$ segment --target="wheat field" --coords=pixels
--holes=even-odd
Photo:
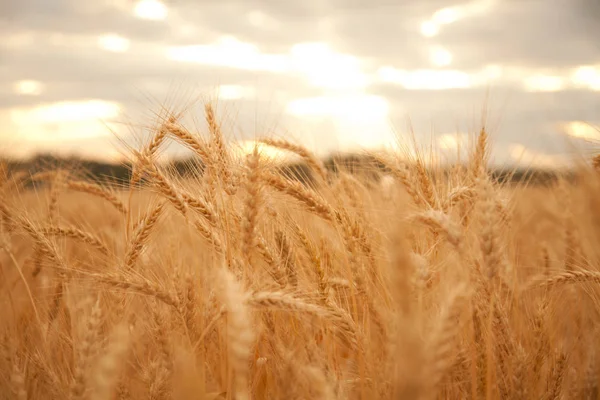
[[[151,140],[131,152],[134,166],[129,184],[120,187],[90,180],[77,171],[50,170],[31,175],[3,172],[1,179],[0,281],[1,317],[0,397],[8,399],[593,399],[598,398],[599,291],[600,178],[592,167],[581,167],[574,182],[560,177],[544,186],[499,184],[488,172],[489,142],[485,128],[477,136],[467,162],[443,171],[425,163],[425,157],[377,156],[386,169],[352,173],[341,167],[333,172],[301,145],[264,137],[262,144],[298,155],[311,170],[309,185],[287,177],[257,148],[243,158],[232,154],[211,104],[204,106],[209,133],[187,131],[174,114],[162,120]],[[173,140],[185,146],[204,162],[202,174],[179,177],[156,160],[162,147]]]

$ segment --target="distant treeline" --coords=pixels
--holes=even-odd
[[[131,176],[132,167],[130,163],[113,164],[75,158],[62,158],[49,155],[40,155],[32,159],[25,161],[4,160],[3,162],[9,173],[24,172],[32,175],[39,172],[60,169],[77,172],[77,174],[89,179],[107,183],[113,183],[123,187],[127,186]],[[386,167],[373,157],[362,155],[335,155],[324,160],[325,167],[334,174],[340,169],[355,174],[377,178],[379,172],[385,171]],[[490,171],[493,178],[505,183],[515,183],[527,181],[531,184],[540,185],[548,184],[554,181],[557,176],[555,172],[549,170],[529,169],[510,170],[506,169],[497,169]],[[201,174],[204,168],[202,160],[194,158],[168,162],[167,166],[172,173],[183,177]],[[302,163],[290,163],[280,167],[280,173],[309,185],[312,175],[309,167]],[[570,178],[575,177],[571,173]]]

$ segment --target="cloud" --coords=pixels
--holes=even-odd
[[[580,121],[569,121],[560,124],[560,127],[564,130],[565,134],[574,138],[600,142],[600,127],[595,126],[589,123],[584,122]]]
[[[43,85],[39,81],[31,80],[21,80],[16,82],[13,86],[16,93],[20,95],[34,96],[38,96],[42,93],[43,89]]]
[[[511,159],[521,166],[526,168],[559,169],[571,165],[572,159],[563,154],[550,154],[538,152],[530,149],[518,143],[509,145],[509,152]]]
[[[581,10],[576,1],[556,0],[526,0],[524,1],[496,1],[490,12],[455,24],[448,25],[436,39],[442,45],[447,46],[450,51],[456,54],[453,65],[458,68],[467,68],[492,63],[498,63],[521,66],[536,67],[544,66],[551,68],[584,64],[597,61],[594,55],[598,53],[599,45],[589,29],[581,23]]]
[[[598,29],[594,19],[600,11],[592,0],[476,0],[460,2],[433,0],[414,2],[347,0],[284,2],[276,0],[228,0],[199,2],[188,0],[100,0],[92,2],[27,0],[0,4],[0,26],[0,116],[0,137],[5,139],[15,127],[29,147],[57,145],[57,129],[76,144],[75,129],[99,135],[96,115],[81,121],[30,123],[27,117],[48,109],[57,116],[61,106],[93,101],[119,105],[118,119],[133,122],[154,117],[162,106],[182,106],[201,93],[219,91],[222,103],[236,122],[232,135],[245,140],[262,133],[286,134],[324,149],[377,146],[387,141],[393,129],[403,131],[409,115],[419,139],[426,140],[433,131],[444,142],[452,132],[476,132],[488,83],[497,99],[495,123],[498,154],[510,157],[510,146],[516,143],[542,155],[560,149],[565,139],[581,140],[565,134],[560,124],[598,119],[600,72]],[[255,118],[263,119],[256,129]],[[198,108],[195,119],[202,119]]]

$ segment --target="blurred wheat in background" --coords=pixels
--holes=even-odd
[[[490,143],[485,127],[477,134],[467,162],[447,167],[435,164],[435,154],[374,154],[363,162],[326,165],[303,146],[265,136],[246,155],[233,151],[224,139],[223,125],[210,103],[205,104],[206,134],[188,130],[174,113],[164,116],[151,139],[130,153],[133,167],[129,182],[118,184],[90,180],[78,169],[50,169],[32,174],[6,169],[2,173],[0,274],[1,319],[0,397],[8,399],[544,399],[598,398],[598,310],[599,292],[600,178],[592,167],[581,166],[574,175],[556,175],[542,185],[497,180],[487,169]],[[184,176],[156,161],[162,147],[173,140],[185,145],[198,159]],[[262,153],[268,146],[298,155],[306,167],[300,179]]]

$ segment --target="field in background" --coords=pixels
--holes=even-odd
[[[376,157],[378,166],[354,171],[328,168],[301,146],[267,139],[267,144],[299,155],[306,166],[292,179],[257,151],[244,158],[232,157],[210,105],[205,106],[210,137],[196,136],[169,117],[144,147],[132,152],[133,168],[122,190],[84,178],[80,171],[67,168],[30,173],[6,172],[2,177],[0,252],[1,316],[0,398],[12,399],[187,399],[549,399],[598,397],[599,292],[600,178],[593,168],[581,168],[573,181],[557,175],[540,186],[500,180],[486,168],[489,151],[486,132],[483,128],[466,164],[442,171],[426,167],[421,156],[406,164],[393,157]],[[202,161],[202,174],[183,175],[156,162],[161,146],[171,139],[183,144]]]
[[[77,158],[56,157],[50,154],[41,154],[29,159],[17,160],[8,158],[0,159],[7,173],[14,175],[34,175],[49,170],[63,169],[71,171],[77,171],[78,176],[84,174],[86,178],[108,184],[115,184],[121,188],[126,188],[130,181],[133,164],[129,162],[114,164]],[[379,159],[368,154],[334,154],[322,161],[325,169],[335,173],[339,169],[352,173],[359,171],[367,171],[375,178],[389,170]],[[529,185],[548,184],[555,180],[558,172],[546,169],[514,167],[516,168],[488,168],[488,172],[495,180],[514,184],[525,183]],[[204,163],[200,157],[192,156],[166,162],[157,162],[163,167],[168,169],[178,177],[201,176],[204,168]],[[312,179],[309,166],[304,162],[279,161],[280,167],[290,178],[306,183]],[[572,171],[564,170],[559,173],[566,179],[571,180],[575,177]],[[450,174],[451,170],[446,168],[445,173]]]

